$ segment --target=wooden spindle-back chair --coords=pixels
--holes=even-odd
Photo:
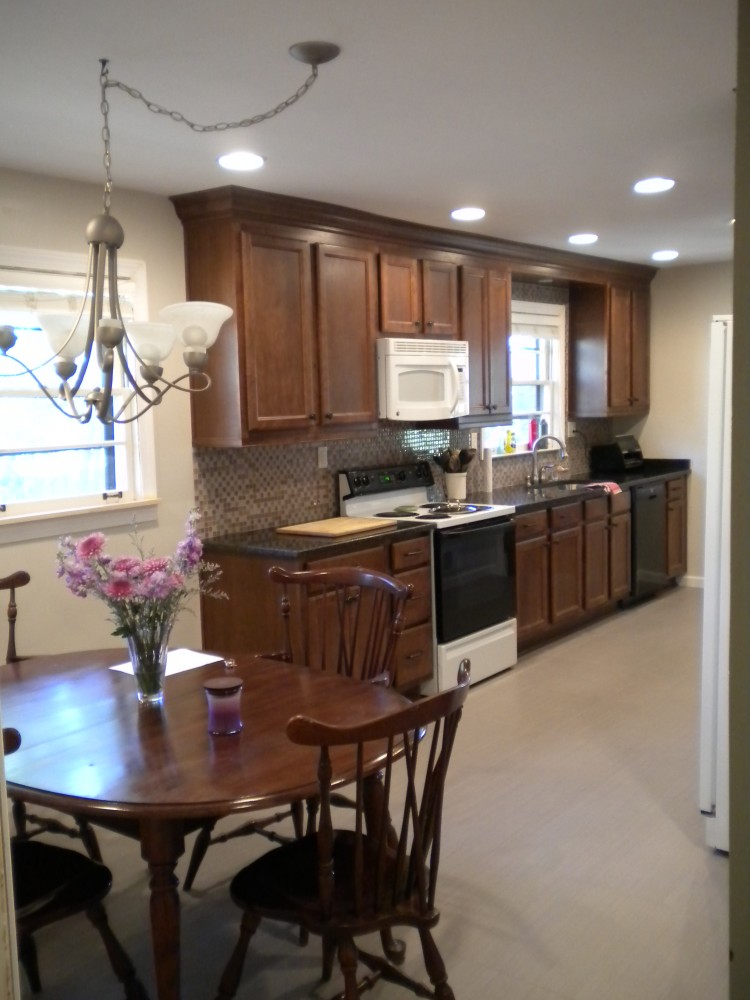
[[[352,567],[294,572],[274,565],[269,571],[270,580],[279,585],[279,602],[283,635],[283,648],[268,655],[282,661],[372,682],[390,684],[394,681],[393,671],[398,638],[404,629],[404,607],[412,588],[384,573]],[[303,835],[303,803],[294,803],[290,810],[249,822],[218,836],[212,836],[214,821],[206,823],[196,839],[184,882],[185,891],[192,887],[198,869],[209,846],[239,837],[257,833],[278,843],[288,839],[276,831],[279,822],[291,815],[296,837]],[[315,822],[313,811],[309,823]]]
[[[148,995],[137,977],[132,963],[112,931],[102,901],[110,891],[112,880],[111,871],[102,864],[76,851],[43,842],[14,837],[11,842],[11,858],[19,959],[26,973],[31,991],[35,994],[42,990],[34,934],[41,928],[84,912],[101,937],[113,970],[121,983],[127,1000],[148,1000]],[[3,729],[3,747],[5,755],[15,752],[21,744],[21,737],[16,729]]]
[[[263,918],[294,924],[324,939],[324,979],[330,978],[335,951],[344,976],[344,1000],[354,1000],[381,978],[407,988],[419,996],[453,1000],[444,964],[431,932],[440,918],[436,901],[445,783],[457,729],[468,690],[468,675],[463,674],[457,686],[394,712],[357,725],[331,725],[299,715],[288,722],[287,735],[293,742],[318,749],[320,818],[317,832],[269,852],[237,873],[230,886],[231,899],[243,910],[240,938],[221,979],[218,1000],[228,1000],[236,995],[250,939]],[[432,989],[398,970],[388,958],[357,948],[356,937],[400,926],[417,928]],[[331,804],[332,760],[345,749],[356,758],[354,810],[337,816],[351,817],[345,828],[334,826]],[[376,741],[382,742],[381,779],[365,767]],[[358,981],[357,968],[361,961],[371,974]]]
[[[84,818],[75,818],[75,826],[48,815],[40,815],[29,812],[25,801],[21,795],[13,792],[8,794],[12,802],[12,810],[16,835],[20,839],[29,839],[43,833],[59,834],[67,837],[80,839],[91,858],[97,861],[102,860],[97,838],[89,823]],[[32,657],[19,655],[17,651],[16,638],[16,624],[18,613],[16,590],[30,583],[30,576],[28,572],[20,570],[0,579],[0,592],[9,591],[9,601],[7,609],[8,631],[8,643],[6,657],[6,665],[31,660]],[[28,664],[32,670],[34,665]]]

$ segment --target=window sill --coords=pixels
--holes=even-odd
[[[116,502],[106,506],[100,505],[72,508],[68,510],[41,513],[12,515],[0,513],[0,524],[2,531],[0,544],[4,545],[69,534],[75,534],[132,525],[137,513],[140,518],[140,522],[154,520],[159,501],[159,497],[149,497],[140,500]]]

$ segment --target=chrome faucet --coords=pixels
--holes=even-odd
[[[538,453],[540,445],[544,441],[553,441],[560,447],[560,461],[564,460],[568,457],[565,445],[559,438],[551,435],[542,435],[534,442],[532,450],[533,462],[531,480],[531,486],[534,488],[539,488],[543,485],[541,481],[541,475],[546,465],[540,471]]]

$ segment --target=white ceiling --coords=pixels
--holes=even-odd
[[[299,103],[271,121],[238,132],[201,134],[153,113],[118,89],[109,90],[115,213],[118,187],[170,195],[234,183],[329,202],[437,226],[460,228],[528,243],[565,248],[571,232],[596,231],[601,239],[586,253],[648,264],[653,249],[679,249],[679,264],[730,260],[732,248],[736,0],[397,0],[65,0],[10,0],[3,12],[0,69],[0,166],[103,183],[98,58],[110,59],[110,76],[142,91],[149,98],[200,122],[233,121],[267,110],[294,92],[308,71],[286,53],[292,43],[312,39],[334,41],[343,49],[337,60],[321,67],[317,84]],[[268,159],[263,171],[230,175],[215,164],[216,155],[234,148],[251,148]],[[668,194],[644,197],[631,192],[637,178],[668,175],[678,182]],[[479,224],[451,223],[449,210],[465,203],[482,205],[488,214]]]

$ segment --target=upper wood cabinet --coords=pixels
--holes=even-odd
[[[623,284],[574,284],[570,285],[569,412],[574,417],[636,416],[649,413],[649,290],[647,286],[630,286]]]
[[[278,430],[308,427],[318,421],[319,413],[316,386],[317,362],[313,326],[311,249],[308,243],[298,240],[255,235],[244,230],[241,235],[242,273],[242,311],[238,321],[242,326],[246,396],[244,431]]]
[[[511,273],[522,281],[554,280],[571,288],[570,398],[574,416],[640,415],[648,410],[648,284],[655,270],[461,232],[425,227],[323,203],[229,186],[171,198],[184,228],[187,298],[225,303],[235,311],[208,354],[209,390],[191,395],[194,445],[228,447],[271,441],[313,441],[348,436],[355,425],[364,431],[378,419],[374,340],[377,335],[466,339],[470,344],[471,413],[450,422],[450,426],[467,427],[507,421],[511,413],[508,346]]]
[[[454,262],[392,253],[380,253],[379,258],[380,327],[383,333],[408,337],[418,336],[459,338],[458,283],[458,266]]]
[[[469,344],[469,369],[470,421],[463,418],[462,423],[497,423],[508,419],[511,413],[509,348],[508,343],[510,328],[510,276],[506,270],[468,264],[460,268],[460,297],[462,338]]]
[[[316,271],[320,391],[320,405],[323,423],[327,426],[354,423],[367,423],[377,419],[375,351],[377,300],[376,261],[374,252],[366,248],[321,244],[316,247],[317,267]]]

